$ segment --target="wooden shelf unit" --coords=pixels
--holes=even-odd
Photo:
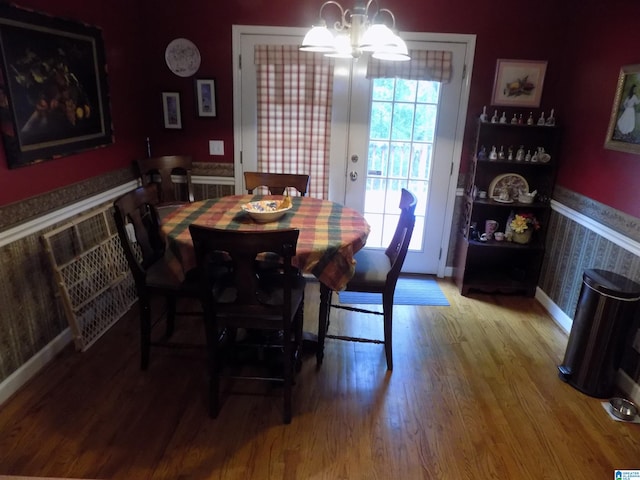
[[[550,200],[553,192],[558,161],[559,128],[555,126],[533,126],[479,122],[475,138],[465,193],[462,223],[457,240],[454,274],[456,282],[462,294],[466,295],[473,290],[496,293],[522,294],[528,296],[535,294],[544,252],[545,239],[550,217]],[[484,242],[470,238],[471,225],[476,224],[478,233],[483,233],[486,219],[493,219],[499,223],[498,231],[504,231],[511,212],[516,213],[531,212],[540,222],[541,228],[534,232],[530,244],[523,245],[512,242],[491,240]],[[489,191],[490,184],[497,176],[506,173],[512,173],[525,177],[530,191],[537,190],[538,194],[532,204],[518,202],[502,203],[491,198],[481,199],[474,195],[477,191]],[[477,154],[484,145],[488,154],[494,145],[498,151],[502,145],[506,153],[510,146],[515,152],[521,145],[532,153],[538,147],[543,147],[552,158],[546,163],[527,161],[478,159]]]

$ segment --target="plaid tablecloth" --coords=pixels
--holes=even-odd
[[[370,229],[369,225],[362,215],[354,210],[332,202],[308,197],[292,197],[292,208],[279,221],[263,224],[255,223],[241,208],[242,204],[259,199],[282,198],[278,196],[241,195],[229,196],[192,203],[169,214],[164,218],[162,229],[168,240],[169,254],[174,256],[179,263],[178,268],[185,272],[196,266],[191,238],[188,228],[191,223],[215,228],[245,230],[269,230],[285,228],[298,228],[300,232],[294,264],[304,272],[312,274],[325,285],[333,290],[342,290],[353,275],[355,266],[354,254],[365,245]]]

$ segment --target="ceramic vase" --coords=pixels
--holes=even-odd
[[[528,229],[521,233],[519,233],[514,231],[513,234],[512,238],[513,242],[521,244],[527,244],[531,241],[532,229]]]

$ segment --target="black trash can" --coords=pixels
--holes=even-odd
[[[624,348],[640,297],[640,285],[623,276],[605,270],[591,269],[584,272],[581,290],[563,362],[558,368],[560,378],[585,394],[598,398],[607,398],[613,396],[616,374],[621,362]]]

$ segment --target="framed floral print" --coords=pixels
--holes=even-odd
[[[0,6],[0,51],[1,63],[0,86],[0,125],[8,166],[15,168],[107,145],[114,142],[107,82],[107,70],[101,29],[76,22],[22,9],[3,2]]]
[[[501,106],[537,108],[540,106],[542,92],[547,65],[547,61],[517,60],[498,59],[497,64],[494,82],[494,86],[491,104]]]

